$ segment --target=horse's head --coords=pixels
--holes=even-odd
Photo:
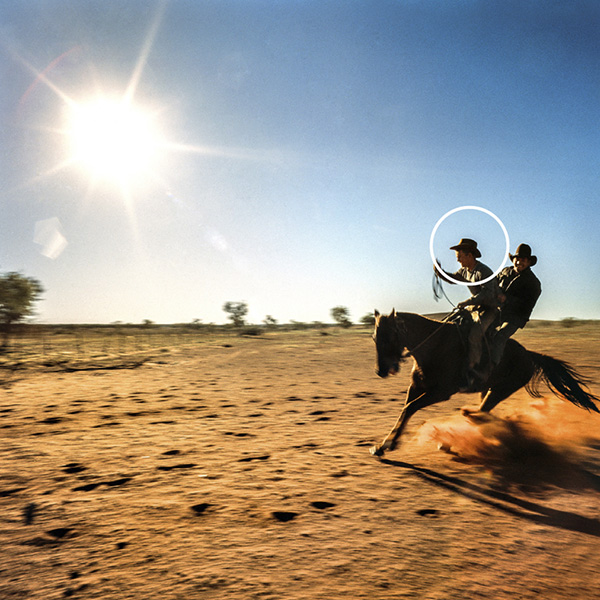
[[[386,377],[398,373],[403,359],[402,354],[405,347],[405,343],[400,324],[399,325],[395,309],[388,315],[382,315],[375,309],[375,331],[373,337],[376,345],[377,355],[377,374],[381,377]]]

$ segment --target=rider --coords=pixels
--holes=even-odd
[[[495,277],[483,284],[477,283],[492,276],[493,272],[489,267],[478,260],[482,256],[475,241],[468,238],[462,238],[458,244],[449,248],[456,252],[456,258],[461,266],[455,273],[442,272],[446,275],[445,279],[451,283],[462,282],[474,285],[467,285],[471,293],[470,298],[457,304],[457,308],[469,310],[475,324],[469,331],[468,342],[467,388],[473,387],[475,382],[483,379],[487,373],[477,370],[477,366],[481,359],[482,351],[482,343],[485,333],[498,315],[498,284]]]
[[[523,243],[518,246],[514,255],[508,254],[514,266],[503,269],[496,278],[500,289],[499,295],[500,305],[500,325],[496,328],[492,342],[491,353],[492,363],[495,365],[499,363],[507,341],[519,329],[525,326],[541,293],[541,283],[531,269],[537,262],[537,258],[528,244]]]

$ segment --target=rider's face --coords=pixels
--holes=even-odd
[[[464,267],[468,268],[472,267],[475,261],[473,255],[462,250],[456,250],[456,258],[463,268]]]
[[[514,267],[516,271],[520,273],[528,267],[530,266],[531,262],[529,258],[523,257],[515,257],[513,260]]]

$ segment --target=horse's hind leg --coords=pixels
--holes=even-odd
[[[489,412],[501,402],[510,396],[515,392],[521,388],[527,383],[528,379],[526,381],[518,380],[514,381],[505,380],[491,387],[482,399],[479,410],[483,412]]]
[[[489,412],[501,402],[526,385],[530,380],[533,374],[534,370],[533,366],[530,360],[523,360],[522,357],[516,356],[510,362],[503,359],[497,368],[501,370],[497,374],[493,374],[494,380],[492,384],[482,400],[479,410],[485,412]]]
[[[506,394],[500,393],[494,389],[489,389],[485,395],[482,394],[482,399],[481,403],[479,407],[479,411],[484,412],[489,412],[502,401],[507,398],[511,394]]]

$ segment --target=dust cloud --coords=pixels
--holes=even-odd
[[[429,420],[418,431],[418,441],[422,444],[436,443],[439,450],[446,452],[458,461],[484,466],[501,486],[525,488],[530,490],[557,487],[574,489],[599,485],[585,468],[585,451],[599,442],[584,428],[574,420],[580,410],[560,401],[547,398],[542,398],[500,416],[479,411],[476,407],[464,406],[459,413],[446,418]]]

